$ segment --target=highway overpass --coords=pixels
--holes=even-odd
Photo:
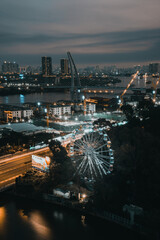
[[[10,186],[14,184],[15,184],[15,179],[20,176],[22,175],[32,168],[32,155],[49,152],[49,147],[45,147],[45,148],[29,151],[31,150],[27,150],[22,153],[12,154],[0,157],[0,191],[4,191],[6,189]]]

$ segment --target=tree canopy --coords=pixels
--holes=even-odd
[[[122,213],[122,207],[126,204],[133,204],[142,207],[148,215],[148,221],[152,226],[156,226],[158,218],[160,221],[160,189],[159,185],[160,181],[160,141],[159,137],[160,133],[159,116],[160,118],[160,107],[151,107],[151,109],[149,104],[148,117],[140,121],[137,117],[136,125],[132,118],[126,125],[113,128],[108,133],[110,137],[114,151],[114,156],[115,160],[114,169],[112,173],[104,178],[103,182],[96,183],[95,188],[95,199],[94,201],[97,207],[101,207],[110,211]],[[152,218],[152,224],[151,222],[150,218]]]
[[[67,153],[66,149],[62,146],[60,142],[53,140],[52,140],[49,145],[51,152],[52,150],[53,155],[50,166],[50,177],[53,184],[53,186],[54,186],[61,184],[65,184],[69,182],[73,177],[74,170],[72,162],[70,158],[67,154]]]

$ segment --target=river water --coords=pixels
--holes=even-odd
[[[46,203],[39,203],[31,201],[19,199],[11,199],[9,200],[1,194],[0,197],[0,240],[63,240],[67,239],[74,240],[91,240],[115,240],[119,239],[128,240],[141,240],[145,238],[117,225],[97,218],[91,217],[86,217],[76,212]]]
[[[37,93],[22,95],[23,94],[4,96],[0,96],[0,104],[21,105],[27,102],[54,102],[60,100],[70,100],[70,94],[68,93],[54,92],[50,92],[48,93]],[[151,87],[151,84],[146,84],[147,81],[154,80],[155,83],[156,79],[157,78],[146,77],[148,78],[141,78],[143,79],[137,78],[134,82],[134,87],[144,88],[148,88]],[[98,93],[94,94],[94,93],[91,94],[87,93],[87,97],[90,96],[94,97],[93,96],[110,97],[115,97],[116,94],[121,94],[122,92],[124,90],[120,90],[121,92],[115,91],[112,95],[109,93],[102,94]],[[125,77],[121,78],[120,76],[121,82],[122,83],[118,83],[113,86],[119,86],[126,87],[129,82],[130,82],[131,78],[132,77]]]
[[[68,93],[52,92],[53,93],[49,92],[51,93],[35,93],[23,95],[22,94],[14,95],[4,96],[0,96],[0,104],[20,105],[27,102],[54,102],[60,100],[69,100],[70,98],[70,94]]]

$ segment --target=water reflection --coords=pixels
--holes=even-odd
[[[18,95],[0,96],[0,103],[5,104],[16,105],[20,105],[26,102],[33,102],[35,103],[39,101],[40,102],[52,102],[60,100],[69,100],[70,98],[70,94],[68,93],[52,92],[54,93],[38,93],[22,95],[23,94]]]
[[[6,221],[6,212],[5,207],[0,207],[0,233],[3,229],[4,232],[4,228]]]
[[[50,205],[34,203],[20,200],[16,201],[12,200],[0,207],[0,240],[54,240],[52,239],[61,240],[67,239],[74,240],[90,240],[88,239],[97,240],[107,240],[118,239],[120,237],[124,240],[141,240],[144,238],[141,238],[118,225],[107,222],[100,219],[89,216],[85,216],[70,210],[61,209],[60,207],[55,207],[54,205]]]
[[[48,225],[47,221],[44,218],[39,211],[34,211],[36,212],[32,212],[29,217],[29,221],[31,224],[33,229],[36,231],[37,235],[43,239],[49,239],[47,240],[51,239],[51,231],[47,225]]]
[[[9,103],[9,99],[8,96],[5,96],[4,99],[4,103],[7,104]]]
[[[27,221],[28,220],[28,216],[24,213],[24,210],[20,209],[18,212],[19,216],[23,218],[23,219]]]
[[[25,99],[24,95],[20,94],[20,104],[24,104],[25,103]]]
[[[37,237],[38,237],[38,240],[43,239],[50,240],[52,235],[53,234],[48,226],[48,222],[47,222],[42,214],[37,210],[33,211],[29,213],[25,213],[22,209],[18,212],[20,217],[27,222],[34,231],[35,232]]]
[[[63,218],[63,213],[56,211],[54,211],[53,214],[54,218],[58,220],[61,220],[62,222]]]
[[[83,214],[81,217],[81,222],[84,227],[88,226],[86,224],[86,218]]]

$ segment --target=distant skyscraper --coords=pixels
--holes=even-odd
[[[46,76],[52,75],[52,58],[50,57],[42,57],[42,74]]]
[[[20,73],[26,73],[26,71],[27,67],[20,67]]]
[[[69,70],[68,59],[62,59],[60,60],[61,72],[63,74],[68,74],[69,72]]]
[[[5,73],[18,73],[19,71],[19,67],[17,63],[15,62],[11,63],[11,62],[4,61],[2,65],[2,72]]]
[[[153,63],[149,64],[149,73],[153,74],[160,73],[160,63]]]

